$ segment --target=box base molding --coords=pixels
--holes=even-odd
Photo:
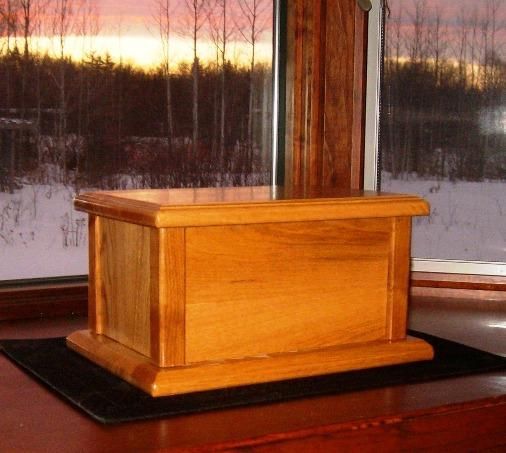
[[[155,397],[166,396],[201,391],[297,378],[426,360],[433,359],[433,351],[431,346],[423,340],[408,336],[405,340],[372,342],[335,346],[315,350],[275,354],[211,362],[203,362],[182,366],[161,368],[153,364],[150,359],[103,335],[99,335],[87,330],[73,332],[67,339],[67,345],[73,350],[125,380]]]

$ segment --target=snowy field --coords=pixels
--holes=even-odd
[[[412,179],[402,180],[392,180],[388,173],[383,173],[381,191],[420,194],[431,204],[431,217],[419,217],[414,219],[412,256],[420,258],[448,259],[478,261],[506,262],[506,182],[495,181],[479,182],[456,182]]]
[[[79,275],[88,274],[87,253],[87,216],[72,209],[73,190],[63,185],[25,185],[13,194],[0,192],[0,280],[7,280],[25,278],[39,278],[53,276]]]
[[[25,185],[13,194],[0,193],[0,280],[5,280],[87,274],[87,216],[72,209],[73,190],[63,185]],[[431,203],[431,217],[414,219],[413,256],[421,258],[440,258],[449,259],[506,262],[506,182],[495,182],[475,183],[409,179],[405,180],[392,180],[388,174],[383,174],[382,191],[420,194]]]

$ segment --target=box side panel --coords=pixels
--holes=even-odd
[[[312,349],[342,344],[357,343],[385,339],[387,335],[387,321],[389,257],[391,250],[391,219],[348,220],[195,228],[187,229],[187,254],[186,363]]]
[[[101,294],[103,310],[103,334],[144,355],[150,356],[150,236],[151,228],[140,226],[119,221],[101,218],[100,239],[100,265],[102,276]]]

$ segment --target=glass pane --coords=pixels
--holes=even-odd
[[[271,178],[272,113],[273,5],[271,0],[0,0],[0,280],[87,274],[87,228],[85,215],[74,211],[72,205],[74,195],[84,191],[122,189],[232,185],[269,185]]]
[[[413,256],[421,258],[506,262],[506,2],[499,0],[464,0],[457,2],[438,0],[390,0],[386,26],[380,148],[381,152],[381,189],[385,191],[419,193],[431,203],[431,216],[414,220]]]

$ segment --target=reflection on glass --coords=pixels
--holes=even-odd
[[[506,262],[506,2],[498,0],[463,0],[459,2],[448,2],[441,0],[390,0],[387,21],[382,94],[381,143],[381,190],[422,194],[432,205],[431,217],[415,219],[414,224],[413,256],[421,258]]]
[[[272,97],[272,50],[273,6],[271,0],[27,0],[4,0],[0,7],[0,280],[82,274],[87,273],[87,230],[85,217],[72,209],[72,198],[79,192],[100,189],[150,188],[270,184]]]

